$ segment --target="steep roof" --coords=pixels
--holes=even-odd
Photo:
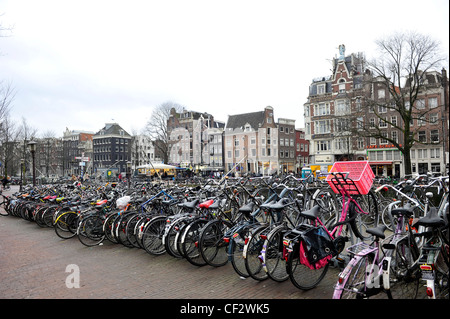
[[[229,115],[227,123],[226,128],[243,128],[248,122],[254,129],[258,129],[259,125],[264,123],[265,114],[263,110],[258,112],[254,112],[234,115]]]
[[[126,132],[119,124],[115,123],[106,123],[104,127],[98,132],[94,135],[96,136],[101,135],[118,135],[126,137],[131,137],[131,135]],[[123,132],[123,134],[120,133]]]

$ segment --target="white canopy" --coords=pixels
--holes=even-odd
[[[154,164],[149,164],[138,166],[137,169],[171,169],[175,169],[178,167],[170,165],[161,163],[152,163]]]

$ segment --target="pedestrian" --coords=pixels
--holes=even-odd
[[[6,174],[2,180],[3,191],[4,190],[5,190],[7,185],[10,181],[10,177],[9,179],[7,175]]]

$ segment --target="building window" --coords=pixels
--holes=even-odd
[[[418,159],[426,159],[428,157],[427,153],[427,149],[419,149],[417,150],[418,152]]]
[[[419,131],[418,134],[418,138],[419,142],[425,143],[426,141],[426,131]]]
[[[385,151],[386,155],[386,160],[388,161],[392,161],[393,157],[392,151]]]
[[[396,126],[397,124],[397,116],[393,116],[392,115],[391,120],[392,125]]]
[[[440,163],[431,163],[431,171],[434,173],[439,173],[440,171]]]
[[[439,141],[439,130],[431,130],[430,133],[430,141],[433,143],[438,143]]]
[[[438,122],[438,115],[439,117],[438,113],[433,113],[431,114],[430,115],[430,123],[433,124],[437,124]]]
[[[433,98],[428,98],[428,102],[429,108],[436,108],[438,105],[437,98],[435,97]]]
[[[339,82],[339,93],[344,93],[346,92],[345,81],[346,80],[342,79]]]
[[[381,136],[384,137],[380,139],[380,144],[388,144],[388,142],[386,138],[388,137],[388,132],[381,132]]]
[[[396,131],[391,131],[391,139],[397,143],[398,143],[398,132]]]
[[[384,105],[379,105],[378,108],[378,113],[386,113],[387,111],[387,107]]]
[[[385,90],[383,89],[379,89],[378,92],[378,98],[380,99],[384,99],[385,97]]]
[[[435,148],[437,149],[430,149],[430,158],[440,158],[440,152],[441,152],[439,148]]]
[[[329,150],[331,149],[330,145],[330,141],[318,141],[317,144],[317,151],[324,151]]]
[[[324,94],[325,92],[325,84],[319,84],[321,85],[317,85],[317,93],[320,94]]]
[[[321,134],[330,133],[330,121],[328,120],[325,120],[321,121],[315,121],[315,133],[317,134]]]
[[[377,159],[378,161],[382,161],[383,159],[383,153],[385,152],[381,151],[377,151],[376,153],[377,155]]]
[[[416,108],[419,109],[425,109],[425,99],[417,99],[416,102]]]
[[[348,102],[344,100],[338,100],[336,106],[336,112],[335,110],[336,115],[342,115],[349,114],[350,112],[350,108]]]
[[[358,138],[357,143],[357,148],[359,149],[363,149],[364,147],[364,138]]]

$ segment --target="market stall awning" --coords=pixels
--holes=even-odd
[[[390,165],[394,162],[390,161],[373,161],[369,162],[369,165]]]
[[[177,167],[175,166],[170,165],[161,163],[155,163],[153,164],[149,164],[138,166],[137,169],[177,169]]]

